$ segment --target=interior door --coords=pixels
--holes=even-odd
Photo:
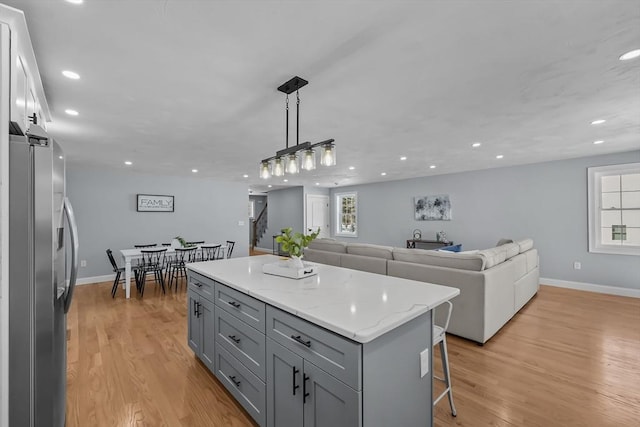
[[[312,232],[320,228],[320,233],[318,237],[322,238],[330,237],[329,220],[329,197],[324,195],[314,195],[308,194],[306,200],[306,229],[307,233]]]

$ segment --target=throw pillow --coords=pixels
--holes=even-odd
[[[460,244],[456,244],[458,245],[452,245],[444,247],[438,249],[438,251],[453,252],[460,252],[462,248],[462,245]]]

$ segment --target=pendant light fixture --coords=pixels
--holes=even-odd
[[[320,155],[320,164],[323,166],[336,166],[336,153],[334,139],[330,139],[313,144],[310,142],[299,143],[299,122],[300,102],[299,89],[307,85],[308,81],[296,76],[280,86],[277,90],[286,94],[286,148],[282,150],[277,151],[275,156],[264,159],[260,162],[259,173],[260,178],[267,179],[272,176],[279,177],[289,174],[298,174],[300,170],[311,171],[316,169],[316,148],[318,148]],[[289,95],[295,91],[296,93],[296,145],[289,147],[288,133],[289,127]]]

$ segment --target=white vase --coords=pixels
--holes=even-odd
[[[304,268],[304,265],[302,260],[302,256],[297,256],[291,255],[290,266],[295,269],[300,269]]]

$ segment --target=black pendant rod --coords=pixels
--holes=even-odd
[[[299,145],[299,123],[300,103],[299,92],[300,91],[296,90],[297,102],[296,109],[297,107],[296,116],[296,145]]]
[[[289,147],[288,143],[288,139],[289,119],[289,104],[288,93],[286,96],[286,145],[287,149]]]

